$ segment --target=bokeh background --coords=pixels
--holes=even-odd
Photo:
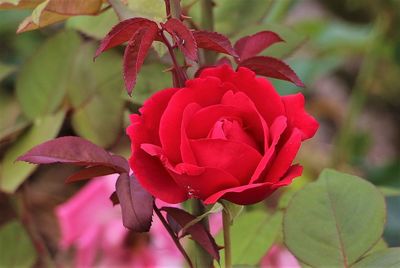
[[[62,263],[68,262],[67,254],[60,249],[60,225],[54,209],[72,196],[86,183],[64,184],[64,179],[73,171],[73,167],[56,165],[37,167],[22,163],[14,163],[15,158],[37,144],[57,136],[78,135],[119,154],[129,156],[129,144],[124,132],[129,114],[136,111],[147,97],[156,91],[171,85],[170,73],[162,72],[170,65],[162,47],[155,46],[140,73],[138,83],[131,98],[123,91],[122,72],[122,47],[103,55],[94,63],[92,59],[98,42],[118,20],[111,8],[96,16],[73,16],[62,22],[32,31],[16,34],[19,25],[33,10],[0,10],[0,230],[1,252],[7,241],[7,247],[23,252],[28,266],[34,263],[39,266],[44,263],[46,254]],[[302,91],[307,100],[307,110],[317,118],[321,126],[315,138],[305,143],[297,160],[305,166],[305,172],[294,188],[316,179],[322,168],[331,167],[363,177],[381,188],[386,195],[388,215],[384,237],[389,246],[400,246],[400,0],[215,0],[214,17],[215,30],[227,35],[233,40],[263,30],[274,30],[286,41],[267,49],[263,54],[284,59],[306,84],[306,88],[300,89],[285,81],[272,80],[281,95]],[[126,3],[136,15],[164,18],[163,0],[130,0]],[[200,1],[183,0],[184,10],[191,18],[193,27],[201,27],[208,24],[201,19]],[[29,234],[27,239],[33,238],[36,251],[43,247],[40,253],[30,252],[29,241],[13,245],[15,232]],[[270,210],[278,203],[283,189],[258,206]],[[136,240],[143,244],[151,237],[131,234],[129,248],[137,248]],[[18,219],[17,223],[10,232],[1,228]]]

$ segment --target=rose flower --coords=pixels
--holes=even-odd
[[[146,101],[140,111],[141,115],[135,114],[131,115],[131,124],[126,130],[132,142],[132,155],[130,159],[130,165],[141,185],[157,198],[169,203],[178,203],[190,198],[199,198],[207,204],[215,203],[221,198],[237,204],[251,204],[261,201],[278,188],[290,184],[293,179],[301,175],[302,167],[292,163],[303,141],[312,137],[318,128],[318,122],[304,110],[304,97],[300,93],[281,97],[267,79],[258,77],[248,68],[240,68],[235,72],[228,64],[217,67],[204,69],[198,78],[187,81],[185,88],[170,88],[159,91]]]

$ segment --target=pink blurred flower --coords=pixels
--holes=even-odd
[[[301,268],[301,267],[299,263],[295,257],[284,247],[280,245],[276,244],[271,247],[271,248],[268,252],[263,258],[261,262],[261,267],[264,268]]]
[[[65,250],[73,246],[76,250],[75,267],[81,268],[88,267],[146,267],[150,268],[155,267],[182,267],[182,259],[172,240],[164,229],[158,218],[154,217],[152,227],[150,232],[150,236],[139,234],[132,234],[122,225],[121,210],[119,206],[113,206],[109,198],[115,188],[115,183],[117,176],[111,175],[92,180],[68,201],[60,205],[56,209],[56,214],[60,225],[61,233],[60,247]]]

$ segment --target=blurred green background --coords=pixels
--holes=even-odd
[[[286,82],[273,80],[279,93],[284,95],[300,91],[306,95],[308,111],[316,117],[321,125],[316,137],[304,145],[298,158],[305,168],[304,181],[312,181],[324,167],[331,167],[366,178],[383,189],[387,196],[388,217],[384,240],[391,246],[400,246],[400,32],[400,1],[396,0],[215,0],[215,30],[227,35],[233,40],[263,30],[273,30],[287,40],[266,50],[263,54],[284,59],[307,85],[303,90]],[[58,136],[78,135],[115,152],[129,156],[129,144],[124,134],[128,115],[137,110],[146,98],[154,92],[171,85],[170,75],[162,71],[168,68],[169,60],[162,48],[155,46],[140,73],[138,82],[131,99],[123,90],[121,67],[122,63],[122,47],[106,53],[93,62],[92,58],[98,42],[118,20],[111,8],[96,16],[77,16],[38,30],[16,34],[19,23],[30,14],[29,10],[0,10],[0,226],[11,219],[24,215],[24,201],[33,212],[27,220],[33,222],[52,255],[57,254],[58,228],[52,211],[55,205],[62,203],[84,184],[65,185],[63,181],[73,168],[62,166],[36,166],[14,162],[15,158],[35,145]],[[162,18],[165,11],[161,0],[143,1],[130,0],[127,5],[139,16]],[[191,17],[193,27],[201,27],[200,1],[184,0],[184,10]],[[270,207],[280,197],[278,193],[266,201]]]

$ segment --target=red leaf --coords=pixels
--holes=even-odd
[[[237,53],[236,53],[231,44],[228,38],[223,35],[220,34],[215,32],[201,31],[195,31],[194,30],[193,35],[196,41],[198,47],[223,53],[236,57],[238,57]]]
[[[128,173],[124,173],[117,179],[116,186],[116,191],[118,199],[120,202],[122,213],[123,225],[127,228],[136,232],[146,232],[150,230],[152,219],[154,198],[145,190],[142,187],[138,182],[133,176],[129,177]]]
[[[17,160],[37,164],[66,163],[82,166],[105,166],[114,169],[115,173],[129,172],[129,166],[126,160],[120,156],[112,155],[100,147],[82,138],[71,136],[66,136],[45,142],[37,146],[36,146],[26,153],[18,158]],[[86,173],[81,174],[76,177],[82,176]]]
[[[218,261],[220,257],[219,252],[219,248],[214,239],[201,223],[196,223],[187,229],[187,231],[192,237],[196,241],[215,259]],[[168,216],[172,217],[180,226],[182,228],[190,222],[196,218],[196,217],[181,209],[173,207],[163,207],[162,210],[166,211]]]
[[[120,202],[118,198],[118,196],[115,190],[110,196],[109,198],[113,205],[114,206],[120,204]]]
[[[124,74],[125,86],[129,95],[131,95],[134,85],[135,87],[137,75],[143,63],[149,49],[152,43],[155,39],[158,33],[158,26],[154,23],[145,28],[138,30],[130,40],[125,50],[124,57]]]
[[[284,41],[279,35],[273,32],[269,31],[263,31],[257,33],[253,35],[243,37],[236,42],[234,47],[241,61],[251,57],[255,56],[261,52],[275,43]]]
[[[171,18],[163,25],[164,29],[169,33],[170,33],[180,49],[187,58],[194,61],[197,61],[197,45],[194,37],[190,29],[185,26],[179,19]]]
[[[92,167],[85,168],[80,170],[67,178],[66,183],[71,183],[83,180],[89,179],[100,176],[103,176],[116,173],[116,171],[114,168],[106,166],[90,166]]]
[[[104,51],[114,47],[130,40],[135,33],[140,29],[150,27],[157,26],[157,24],[150,20],[143,18],[133,18],[122,21],[113,27],[106,37],[102,40],[100,45],[96,52],[95,57],[96,57]]]
[[[246,67],[252,70],[257,74],[265,76],[279,79],[289,81],[300,87],[304,87],[303,83],[297,75],[287,64],[280,60],[272,57],[262,56],[256,56],[258,57],[253,57],[245,60],[239,63],[238,67]]]

